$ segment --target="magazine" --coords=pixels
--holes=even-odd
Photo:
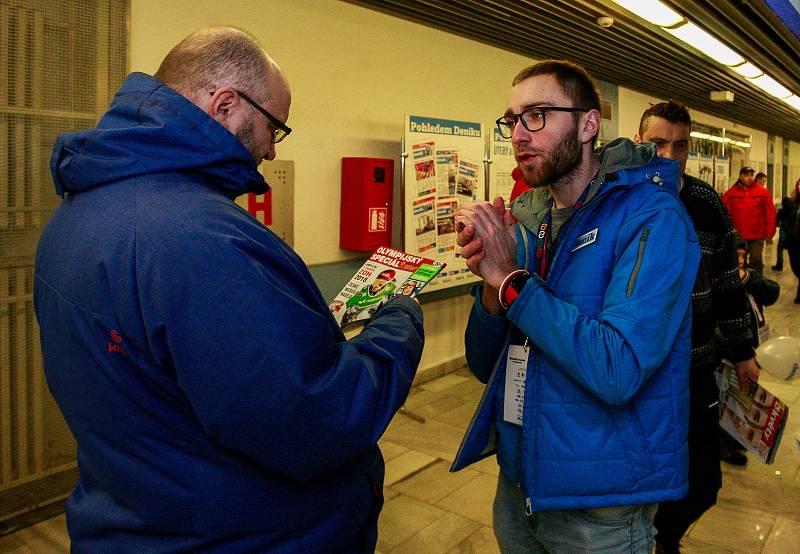
[[[748,450],[754,453],[767,464],[773,463],[786,424],[788,420],[789,410],[785,403],[754,381],[748,378],[748,386],[745,391],[740,388],[736,371],[726,359],[715,374],[720,391],[720,426],[725,430]]]
[[[445,264],[431,259],[413,255],[387,247],[379,247],[355,274],[329,305],[330,311],[341,327],[357,322],[369,320],[381,306],[394,296],[403,295],[413,298],[444,268]]]

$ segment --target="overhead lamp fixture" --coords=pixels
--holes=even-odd
[[[655,25],[666,27],[670,27],[676,25],[684,20],[683,16],[673,10],[658,0],[613,0],[614,2],[643,19]]]
[[[739,54],[699,27],[690,21],[676,28],[665,28],[664,30],[698,50],[721,64],[729,66],[738,66],[745,63],[746,60]]]
[[[776,81],[768,75],[765,74],[755,78],[747,79],[752,83],[774,97],[781,99],[785,99],[792,95],[791,91]]]
[[[746,62],[742,64],[731,68],[732,69],[741,75],[747,78],[754,78],[759,76],[763,74],[764,72],[750,62]]]
[[[694,138],[705,139],[709,139],[711,135],[707,134],[708,133],[703,133],[696,131],[691,131],[690,136]]]
[[[799,97],[795,95],[792,95],[787,98],[785,98],[782,100],[794,108],[798,110],[800,110],[800,97]]]
[[[734,102],[734,91],[723,90],[721,91],[710,91],[710,100],[718,102]]]
[[[752,147],[750,143],[736,140],[734,140],[730,142],[732,143],[730,144],[744,148],[748,148]]]
[[[715,142],[723,143],[726,142],[724,138],[722,137],[717,136],[713,135],[708,136],[708,140]],[[730,139],[727,140],[730,141]]]

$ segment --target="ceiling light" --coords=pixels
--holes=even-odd
[[[737,66],[745,63],[745,59],[739,54],[705,31],[693,23],[689,22],[676,28],[665,30],[676,37],[720,63],[729,66]]]
[[[734,91],[723,90],[721,91],[710,91],[710,100],[718,102],[734,102]]]
[[[751,144],[747,142],[737,141],[738,140],[734,140],[730,142],[732,143],[730,144],[744,148],[750,148]]]
[[[799,111],[800,109],[800,97],[799,97],[795,95],[792,95],[787,98],[785,98],[782,100]]]
[[[617,4],[621,6],[629,11],[655,25],[669,27],[678,24],[684,20],[683,16],[673,10],[658,0],[612,0]]]
[[[758,77],[749,79],[748,80],[763,90],[771,95],[781,99],[785,99],[791,95],[791,91],[776,81],[768,75],[765,74]]]
[[[710,135],[706,133],[702,133],[697,131],[691,131],[690,136],[694,138],[705,139],[709,139]]]
[[[715,142],[719,142],[721,143],[725,142],[724,138],[722,137],[717,136],[713,135],[711,135],[707,138],[710,140]]]
[[[746,63],[730,68],[732,69],[741,75],[748,78],[754,78],[759,76],[763,74],[763,71],[749,62],[744,62]]]

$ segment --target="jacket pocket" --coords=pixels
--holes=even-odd
[[[617,431],[627,454],[626,458],[630,464],[632,480],[639,481],[648,475],[652,468],[653,454],[648,447],[646,435],[638,416],[631,404],[612,409],[611,414],[615,423]]]
[[[642,232],[639,242],[637,256],[632,272],[627,285],[626,296],[631,297],[634,291],[635,285],[644,257],[646,246],[650,231],[650,228],[645,228]]]

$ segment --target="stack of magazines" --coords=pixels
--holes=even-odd
[[[720,426],[748,450],[754,453],[767,464],[773,463],[788,418],[789,410],[785,403],[750,378],[744,390],[739,385],[737,374],[732,364],[724,360],[716,375],[717,383],[720,390]]]

